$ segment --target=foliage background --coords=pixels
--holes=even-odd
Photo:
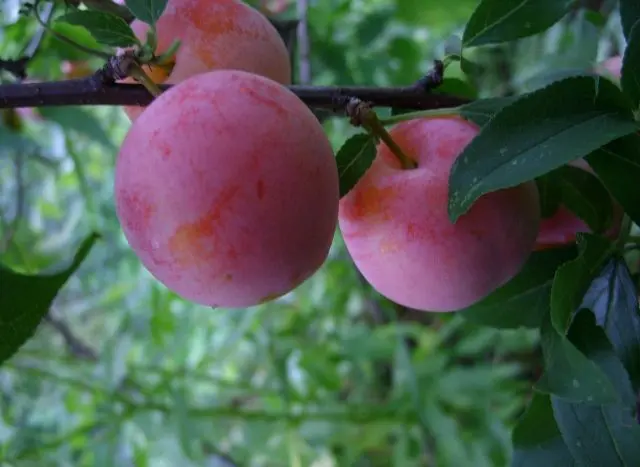
[[[536,378],[539,359],[535,333],[522,330],[502,331],[470,325],[457,315],[427,315],[401,309],[378,296],[358,276],[337,233],[328,263],[302,287],[277,302],[245,310],[210,309],[186,303],[156,282],[139,264],[120,231],[113,205],[113,166],[119,144],[130,125],[120,108],[41,108],[42,119],[27,119],[20,132],[5,124],[0,129],[0,262],[27,272],[47,270],[70,258],[86,234],[97,230],[103,237],[57,298],[48,318],[31,341],[0,369],[0,459],[10,466],[202,466],[389,466],[507,466],[511,457],[510,430],[527,402],[529,381]],[[403,85],[413,82],[450,46],[452,34],[460,34],[477,1],[421,2],[414,0],[317,0],[308,6],[313,84]],[[476,85],[480,97],[531,91],[561,74],[590,67],[625,47],[616,11],[599,28],[581,13],[569,17],[541,35],[476,53],[484,72]],[[17,56],[35,30],[34,21],[17,17],[18,0],[2,3],[0,57]],[[62,79],[61,61],[87,58],[49,36],[28,71],[39,80]],[[336,150],[354,131],[343,118],[323,122]],[[294,3],[280,17],[295,17]],[[458,91],[473,89],[460,80]],[[83,32],[70,27],[67,32],[81,37]],[[448,76],[463,76],[454,69]]]

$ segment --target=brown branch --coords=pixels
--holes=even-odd
[[[102,83],[93,75],[89,78],[50,82],[0,85],[0,108],[38,107],[82,105],[102,106],[147,105],[154,99],[142,85],[134,84],[114,84]],[[434,94],[424,82],[420,82],[415,85],[403,87],[331,86],[317,86],[295,85],[288,86],[298,97],[310,107],[330,109],[337,112],[342,110],[349,98],[357,98],[368,102],[377,107],[394,107],[414,110],[431,109],[458,106],[467,103],[469,99],[443,94]],[[172,85],[159,85],[162,90],[169,90]]]

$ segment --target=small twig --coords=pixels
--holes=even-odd
[[[60,334],[64,341],[67,348],[74,357],[94,362],[98,360],[98,352],[86,344],[74,334],[70,327],[63,320],[53,317],[50,312],[45,316],[44,321],[46,322]]]

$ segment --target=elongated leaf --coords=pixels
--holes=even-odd
[[[558,196],[557,200],[587,224],[593,232],[600,233],[604,232],[611,226],[613,219],[613,206],[611,196],[601,181],[593,174],[581,168],[565,165],[543,176],[555,187],[552,191],[557,190]]]
[[[577,315],[570,332],[569,337],[579,350],[598,365],[606,373],[618,392],[621,401],[619,404],[595,406],[591,404],[574,404],[552,397],[552,405],[556,421],[568,448],[574,458],[583,465],[624,466],[635,466],[640,458],[640,428],[633,415],[635,408],[635,397],[626,371],[614,352],[602,329],[598,327],[592,314],[586,310]]]
[[[554,417],[550,396],[538,393],[534,393],[533,397],[526,411],[512,432],[512,439],[514,451],[511,467],[578,467],[562,437]]]
[[[473,122],[482,127],[487,123],[504,107],[514,102],[517,99],[514,97],[502,97],[496,98],[478,99],[462,106],[460,110],[461,116]]]
[[[336,156],[339,176],[340,194],[341,197],[345,195],[356,185],[358,181],[366,172],[373,162],[376,156],[376,144],[374,139],[367,134],[357,134],[348,139],[339,150]]]
[[[604,265],[614,252],[615,248],[614,244],[608,240],[591,234],[578,233],[577,237],[580,253],[575,259],[562,265],[557,271],[553,283],[551,293],[551,320],[557,332],[564,335],[569,328],[570,323],[593,279],[597,276]]]
[[[550,315],[547,315],[541,328],[541,342],[546,370],[535,385],[535,389],[543,393],[549,394],[570,402],[586,402],[590,404],[607,404],[619,402],[619,396],[607,375],[594,362],[590,360],[574,346],[566,336],[559,333],[552,325]]]
[[[26,341],[32,337],[42,319],[46,314],[59,291],[84,260],[99,237],[97,234],[91,234],[80,246],[73,260],[69,266],[57,273],[53,274],[28,275],[12,271],[0,264],[0,333],[3,337],[0,343],[0,364],[11,357]]]
[[[625,212],[636,224],[640,224],[640,191],[637,186],[640,175],[640,135],[634,133],[620,138],[593,152],[587,156],[586,160]]]
[[[140,43],[130,26],[120,17],[115,15],[99,11],[91,10],[75,10],[60,17],[56,20],[68,23],[73,25],[82,26],[88,30],[97,42],[108,46],[117,47],[126,47],[135,45]]]
[[[134,15],[138,19],[148,24],[153,26],[157,21],[165,10],[168,0],[126,0],[125,4]]]
[[[510,281],[479,302],[465,309],[460,311],[465,319],[475,323],[498,328],[539,327],[544,316],[549,313],[552,283],[557,269],[562,264],[575,258],[578,250],[573,246],[546,250],[533,253],[519,274]]]
[[[582,301],[581,308],[587,308],[594,313],[597,325],[602,327],[618,356],[624,365],[631,379],[635,391],[640,390],[640,311],[638,303],[636,288],[624,259],[616,257],[609,260],[598,276],[593,280]]]
[[[493,191],[518,185],[584,156],[612,141],[640,129],[640,124],[635,122],[627,100],[618,87],[609,81],[596,77],[581,76],[566,79],[525,95],[503,109],[490,120],[458,157],[452,168],[449,181],[449,216],[454,223],[460,215],[465,213],[480,196]]]
[[[621,20],[623,31],[626,39],[629,40],[631,33],[633,27],[640,18],[640,3],[635,0],[619,0],[619,4]]]
[[[547,29],[560,20],[568,11],[574,2],[570,0],[482,0],[467,23],[463,36],[463,45],[467,47],[512,41],[517,39],[534,35]]]
[[[544,219],[552,217],[561,205],[562,199],[562,191],[551,175],[553,171],[535,179],[539,194],[541,211],[541,217]]]

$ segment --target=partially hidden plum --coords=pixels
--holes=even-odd
[[[540,250],[567,245],[576,241],[577,233],[581,232],[586,233],[593,232],[590,228],[584,221],[565,206],[561,204],[553,215],[547,218],[541,220],[538,236],[534,250]],[[615,238],[620,232],[624,213],[622,208],[616,201],[612,199],[613,216],[612,223],[609,229],[605,234],[608,238]],[[592,173],[593,171],[586,161],[581,159],[571,162],[570,165]]]
[[[284,42],[275,28],[261,12],[238,0],[169,0],[163,13],[157,22],[156,27],[158,39],[158,54],[164,53],[177,38],[181,41],[181,46],[175,56],[173,67],[169,73],[163,68],[144,66],[144,70],[155,83],[176,84],[194,75],[218,69],[236,69],[264,76],[282,84],[290,84],[291,76],[291,64],[288,51]],[[141,41],[145,40],[149,25],[136,19],[131,26],[135,34]],[[144,108],[139,106],[126,106],[124,110],[131,120],[135,120]],[[124,82],[133,82],[130,78]]]
[[[145,267],[164,285],[186,299],[203,305],[227,307],[247,307],[268,301],[291,291],[312,275],[325,261],[336,229],[339,195],[337,168],[331,146],[320,124],[305,104],[287,88],[267,78],[243,71],[219,70],[191,77],[157,97],[132,125],[120,149],[115,170],[115,198],[117,214],[126,239]]]
[[[476,125],[459,117],[437,117],[415,119],[398,124],[389,132],[405,154],[417,162],[417,169],[404,169],[385,144],[379,144],[374,164],[340,203],[339,224],[348,251],[363,276],[378,292],[399,304],[424,311],[445,312],[460,310],[482,299],[517,274],[531,253],[537,234],[540,216],[539,195],[536,185],[532,182],[483,195],[454,225],[448,217],[448,179],[452,165],[462,151],[480,131]]]

